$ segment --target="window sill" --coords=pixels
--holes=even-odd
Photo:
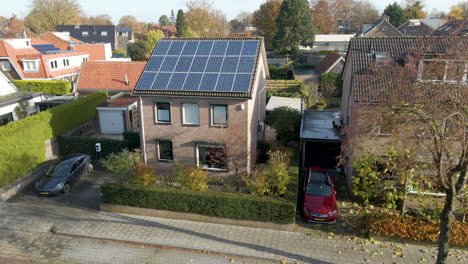
[[[159,162],[171,163],[175,160],[162,159],[158,159]]]
[[[225,125],[211,124],[210,127],[217,128],[228,128],[229,126],[227,124]]]
[[[170,125],[173,123],[169,122],[163,122],[157,121],[153,123],[156,125]]]
[[[209,168],[201,167],[203,170],[217,172],[229,172],[229,169],[225,169]]]
[[[201,125],[197,124],[182,124],[182,126],[189,127],[197,127]]]

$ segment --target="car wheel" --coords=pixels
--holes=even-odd
[[[63,190],[64,194],[68,194],[70,192],[71,188],[70,184],[68,183],[66,183],[63,188]]]
[[[91,173],[93,170],[93,166],[90,162],[87,168],[87,173]]]

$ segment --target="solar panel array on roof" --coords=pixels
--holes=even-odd
[[[250,40],[240,39],[238,40],[161,40],[155,49],[135,89],[142,90],[175,91],[226,92],[245,93],[250,92],[251,82],[253,77],[257,54],[260,44],[260,40]]]
[[[53,45],[51,44],[38,44],[36,45],[32,45],[35,49],[42,53],[49,53],[53,52],[62,51]]]

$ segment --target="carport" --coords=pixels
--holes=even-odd
[[[338,126],[341,126],[340,113],[336,111],[327,111],[305,110],[302,117],[300,136],[301,160],[301,172],[306,168],[314,166],[326,167],[328,169],[335,169],[337,162],[336,158],[340,155],[341,149],[341,144],[342,140]]]

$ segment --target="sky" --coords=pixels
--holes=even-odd
[[[134,15],[138,20],[148,22],[156,22],[163,13],[169,16],[172,8],[176,14],[178,9],[186,10],[186,0],[76,0],[88,16],[103,14],[110,14],[114,23],[118,23],[120,17],[126,15]],[[222,10],[228,20],[234,19],[241,11],[254,12],[265,0],[212,0],[216,8]],[[11,1],[5,0],[1,0],[0,16],[8,17],[12,14],[16,14],[19,18],[24,18],[29,12],[32,0],[15,0]],[[423,0],[426,7],[425,11],[429,12],[433,7],[440,11],[449,12],[449,7],[463,0]],[[381,12],[389,4],[396,0],[370,0]],[[397,0],[397,2],[402,2],[402,0]]]

